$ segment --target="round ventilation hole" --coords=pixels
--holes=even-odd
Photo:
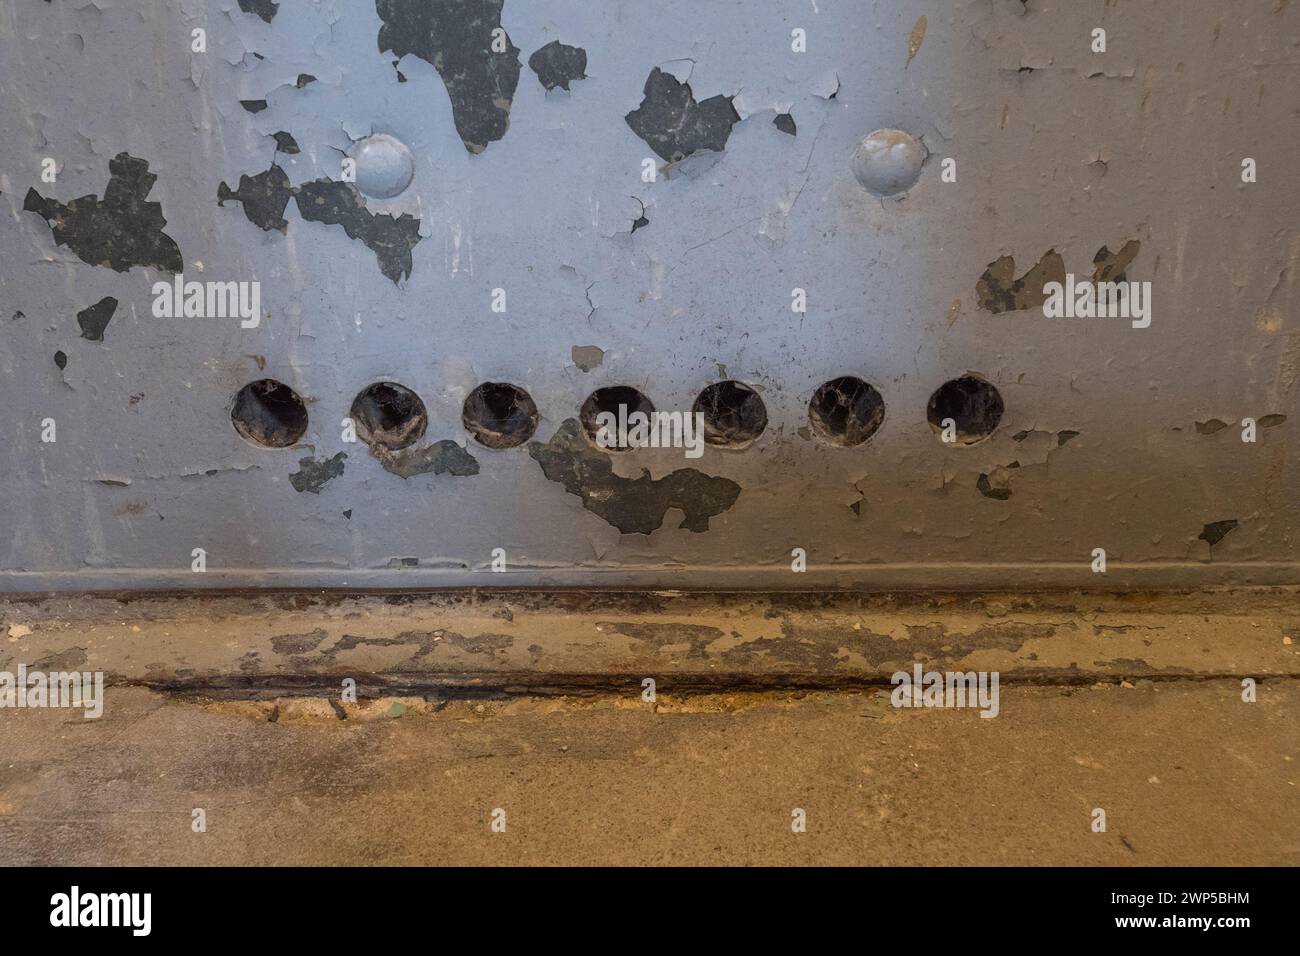
[[[236,395],[230,414],[232,423],[239,434],[247,441],[260,447],[281,448],[292,446],[302,437],[308,426],[308,412],[302,399],[291,387],[274,379],[263,379],[246,384]]]
[[[696,399],[691,413],[703,413],[705,441],[711,445],[722,447],[739,448],[748,445],[763,432],[767,424],[767,415],[764,403],[756,391],[741,382],[729,380],[707,386]]]
[[[649,399],[638,390],[629,386],[608,386],[593,391],[580,408],[580,420],[590,441],[597,447],[607,451],[623,451],[639,446],[634,442],[624,443],[620,441],[640,422],[631,420],[632,413],[641,412],[646,418],[648,423],[655,410]],[[620,423],[625,430],[621,434]]]
[[[501,449],[516,447],[528,441],[535,432],[540,416],[532,397],[523,389],[508,383],[485,382],[476,387],[465,400],[462,417],[464,426],[480,444],[490,448]]]
[[[420,439],[426,431],[428,418],[425,405],[416,393],[402,385],[391,382],[379,382],[369,386],[358,393],[351,406],[350,415],[356,427],[357,437],[372,447],[396,450],[406,448]]]
[[[954,444],[970,445],[985,439],[995,431],[1004,413],[1004,402],[996,387],[979,377],[967,375],[947,382],[934,392],[928,403],[927,416],[931,428],[943,438],[947,427]]]
[[[814,432],[833,445],[848,447],[859,445],[871,438],[881,426],[886,411],[882,397],[876,388],[859,378],[846,376],[827,381],[817,389],[809,403],[809,420]]]

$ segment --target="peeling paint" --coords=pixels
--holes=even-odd
[[[274,0],[238,0],[239,9],[244,12],[258,16],[267,23],[271,23],[278,11],[279,3]]]
[[[583,372],[590,372],[602,364],[605,352],[597,346],[573,346],[571,350],[571,358],[575,365]]]
[[[559,88],[569,91],[571,82],[586,78],[587,54],[583,48],[563,44],[556,40],[540,48],[531,55],[528,62],[529,67],[536,73],[541,84],[548,91]]]
[[[548,479],[562,484],[568,492],[581,498],[583,506],[624,533],[649,534],[660,527],[669,508],[681,509],[685,518],[678,527],[695,532],[708,531],[709,519],[730,509],[741,492],[740,485],[728,479],[708,476],[693,468],[679,469],[656,481],[646,469],[641,477],[630,479],[615,475],[609,455],[594,448],[582,437],[578,420],[566,419],[548,443],[531,442],[528,447],[530,456],[537,461]]]
[[[77,321],[81,331],[81,337],[93,341],[103,341],[106,328],[114,315],[119,301],[113,297],[109,296],[77,313]]]
[[[1079,430],[1064,429],[1055,433],[1056,447],[1061,447],[1081,434]],[[1019,431],[1012,435],[1012,439],[1019,443],[1037,435],[1046,435],[1050,436],[1054,433],[1033,429]]]
[[[41,216],[50,225],[56,244],[67,246],[86,263],[125,272],[133,266],[153,267],[171,273],[180,273],[184,266],[176,241],[162,231],[167,222],[162,213],[160,203],[145,200],[158,177],[149,170],[149,162],[121,152],[109,162],[110,178],[102,200],[90,194],[64,204],[42,196],[34,189],[28,189],[23,209]]]
[[[977,488],[983,497],[1004,501],[1009,499],[1013,494],[1009,484],[1009,469],[999,467],[991,473],[980,473],[977,482]]]
[[[276,142],[277,151],[289,155],[296,155],[300,153],[300,149],[294,137],[289,133],[285,131],[278,131],[272,135]]]
[[[841,87],[841,82],[837,71],[831,70],[824,73],[817,79],[812,88],[813,94],[827,101],[837,99]]]
[[[266,231],[278,230],[282,233],[286,232],[288,224],[283,216],[293,192],[286,174],[278,165],[272,165],[268,171],[251,176],[241,175],[237,191],[232,191],[225,182],[220,183],[218,189],[218,205],[223,205],[228,200],[235,200],[242,203],[245,216],[253,224]]]
[[[679,82],[674,76],[655,67],[644,84],[644,97],[640,106],[624,117],[630,128],[647,143],[656,154],[670,162],[678,162],[700,150],[723,151],[734,126],[740,119],[729,96],[717,95],[697,103],[689,84]]]
[[[596,626],[599,632],[625,636],[655,652],[674,646],[687,645],[686,657],[696,659],[706,658],[708,646],[726,636],[726,632],[715,626],[679,623],[625,622],[599,621]]]
[[[372,213],[367,209],[365,200],[353,184],[324,178],[306,183],[293,191],[300,215],[306,220],[341,226],[349,237],[360,241],[375,253],[382,273],[394,283],[410,276],[412,269],[412,250],[420,240],[419,229],[420,221],[405,212],[399,216]]]
[[[922,15],[917,20],[909,34],[908,40],[907,59],[905,66],[910,66],[910,63],[920,50],[924,41],[927,29],[928,21],[927,16]]]
[[[309,456],[299,460],[299,471],[288,476],[291,486],[299,493],[307,492],[319,495],[322,487],[331,480],[344,474],[344,462],[347,457],[346,453],[340,452],[330,458],[316,459]]]
[[[1013,257],[1005,255],[991,263],[976,284],[976,292],[979,308],[994,314],[998,314],[1039,307],[1048,299],[1043,287],[1050,282],[1065,283],[1065,266],[1061,256],[1052,248],[1021,278],[1015,279],[1015,261]]]
[[[1093,258],[1094,268],[1092,280],[1094,284],[1104,282],[1114,282],[1118,283],[1127,281],[1127,270],[1140,251],[1141,243],[1137,240],[1130,240],[1125,243],[1117,253],[1111,253],[1107,246],[1102,246]]]
[[[408,647],[414,649],[407,662],[416,662],[431,655],[441,645],[455,647],[470,655],[493,655],[502,653],[514,645],[515,639],[508,635],[489,633],[466,635],[446,629],[429,631],[406,631],[389,638],[371,638],[357,635],[345,634],[331,646],[316,651],[323,660],[334,662],[341,653],[364,647]]]
[[[1212,547],[1221,541],[1231,531],[1238,527],[1239,523],[1236,519],[1229,519],[1205,524],[1197,539],[1206,541]]]
[[[405,449],[395,452],[377,447],[373,452],[386,470],[405,479],[419,475],[448,473],[454,476],[464,477],[476,475],[480,472],[479,461],[466,449],[448,438],[419,449]]]
[[[481,153],[489,143],[502,139],[508,129],[510,111],[521,69],[518,51],[500,23],[504,0],[375,0],[376,12],[383,23],[378,35],[378,50],[401,56],[412,54],[431,63],[441,76],[451,102],[455,126],[468,152]],[[494,44],[505,48],[494,52]]]
[[[322,628],[318,628],[313,631],[299,634],[293,634],[275,635],[270,638],[274,652],[282,655],[301,654],[314,650],[328,638],[328,632]]]
[[[646,214],[646,204],[637,198],[642,213],[635,219],[632,222],[630,233],[634,233],[640,229],[644,228],[650,224],[650,220]],[[590,299],[588,295],[589,304]]]

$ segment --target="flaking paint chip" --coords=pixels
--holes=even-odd
[[[920,50],[925,38],[928,22],[927,17],[923,14],[917,20],[909,35],[908,44],[907,66],[911,61]]]

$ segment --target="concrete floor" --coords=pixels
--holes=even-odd
[[[1299,684],[1282,677],[1260,683],[1257,703],[1243,703],[1238,680],[1135,681],[1084,686],[1003,686],[999,718],[981,719],[974,710],[896,710],[875,690],[662,696],[653,708],[634,694],[455,701],[377,701],[344,713],[319,697],[264,702],[171,697],[140,687],[111,687],[101,720],[56,710],[6,712],[0,741],[0,864],[1115,864],[1300,864]],[[806,810],[807,833],[791,832],[793,808]],[[1107,833],[1092,833],[1092,810],[1106,810]],[[207,833],[192,832],[193,809],[206,811]],[[506,811],[506,832],[489,828],[496,807]]]

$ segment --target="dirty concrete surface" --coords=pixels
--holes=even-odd
[[[1004,688],[1000,717],[986,721],[970,710],[895,710],[873,692],[664,696],[654,708],[635,695],[452,702],[398,712],[388,701],[343,721],[319,699],[262,705],[169,698],[142,688],[112,689],[99,722],[53,711],[10,713],[0,745],[0,864],[22,864],[854,864],[881,865],[1033,864],[1296,864],[1300,859],[1296,713],[1300,692],[1294,680],[1262,683],[1257,704],[1243,704],[1236,681]],[[1090,831],[1095,807],[1107,810],[1108,832]],[[791,832],[792,809],[806,810],[807,832]],[[193,809],[207,812],[207,833],[191,832]],[[492,812],[505,810],[506,832],[491,832]]]
[[[0,601],[0,656],[11,671],[16,661],[105,671],[109,683],[102,718],[88,721],[76,710],[5,710],[0,738],[0,864],[941,864],[1294,865],[1300,862],[1300,796],[1297,792],[1300,607],[1292,590],[1175,595],[1011,595],[478,594],[28,597]],[[914,666],[1003,673],[997,718],[969,709],[896,709],[890,701],[889,672]],[[355,678],[360,702],[341,700],[341,681]],[[658,681],[655,701],[642,697],[646,675]],[[1245,677],[1256,680],[1256,701],[1242,699]],[[1092,831],[1095,809],[1106,811],[1106,832]],[[806,814],[806,832],[791,831],[796,809]],[[193,832],[195,810],[205,814],[206,832]],[[493,832],[494,811],[504,811],[505,832]]]
[[[648,676],[670,681],[672,688],[837,687],[883,682],[917,662],[942,670],[997,670],[1005,680],[1075,683],[1129,678],[1300,677],[1300,588],[1242,589],[1185,592],[1112,594],[1087,592],[947,594],[936,592],[890,594],[701,592],[491,591],[363,593],[329,592],[183,595],[36,595],[0,600],[0,630],[9,627],[9,638],[0,640],[0,668],[27,663],[104,672],[110,682],[140,684],[171,691],[216,688],[272,694],[289,686],[336,692],[341,678],[357,678],[362,696],[430,689],[555,688],[623,689]]]

